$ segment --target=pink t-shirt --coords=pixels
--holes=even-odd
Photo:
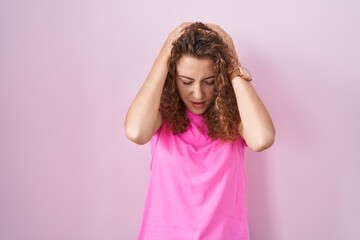
[[[246,176],[244,162],[244,151],[247,145],[243,139],[232,142],[223,143],[219,140],[212,140],[203,129],[203,116],[194,114],[187,110],[186,113],[190,121],[187,131],[179,135],[174,135],[162,126],[150,141],[151,152],[150,177],[141,226],[138,238],[140,240],[249,240],[247,213]]]

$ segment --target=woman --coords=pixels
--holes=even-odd
[[[271,146],[274,140],[275,132],[271,119],[265,107],[251,84],[251,75],[240,63],[231,37],[217,25],[197,23],[183,23],[170,33],[153,65],[147,78],[128,110],[125,122],[125,130],[128,138],[138,144],[144,144],[150,141],[152,158],[150,166],[151,174],[140,231],[137,239],[171,240],[180,239],[212,239],[216,240],[249,239],[247,216],[246,193],[246,183],[244,163],[244,151],[247,146],[254,151],[261,151]]]

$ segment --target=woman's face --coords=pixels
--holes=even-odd
[[[180,96],[182,100],[186,106],[192,113],[197,114],[202,114],[210,107],[213,102],[214,98],[215,84],[215,77],[214,62],[209,58],[204,58],[200,59],[189,55],[183,55],[179,60],[176,67],[177,69],[177,74],[176,83]]]

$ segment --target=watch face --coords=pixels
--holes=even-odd
[[[252,79],[251,72],[250,74],[249,70],[242,66],[240,68],[241,73],[245,76],[243,77],[245,77],[250,80]]]

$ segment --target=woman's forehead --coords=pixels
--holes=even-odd
[[[189,56],[185,55],[180,58],[176,66],[178,74],[185,75],[195,75],[202,75],[199,77],[204,77],[203,74],[207,75],[210,74],[214,74],[215,70],[214,69],[214,63],[212,59],[208,58],[198,58],[191,56]],[[187,77],[191,77],[193,76],[189,76]]]

